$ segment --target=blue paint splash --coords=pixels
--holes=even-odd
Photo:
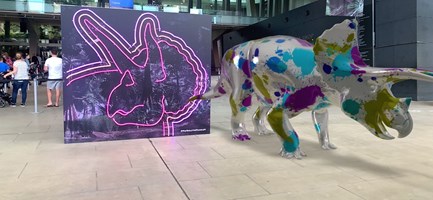
[[[248,90],[252,88],[252,82],[250,80],[246,79],[242,86],[242,87],[244,90]]]
[[[330,74],[332,71],[332,67],[326,64],[323,65],[323,70],[326,74]]]
[[[252,61],[250,61],[250,69],[251,71],[255,69],[254,68],[256,67],[256,64]]]
[[[289,138],[291,138],[293,142],[284,141],[283,143],[283,147],[285,151],[290,152],[295,152],[299,146],[299,140],[298,136],[296,132],[292,130],[290,130],[289,133]]]
[[[282,55],[283,61],[286,62],[287,62],[291,59],[293,59],[292,53],[291,55],[289,52],[284,52]]]
[[[313,72],[315,66],[314,53],[313,51],[307,49],[295,48],[293,52],[293,60],[296,66],[301,68],[302,77],[310,74]]]
[[[287,66],[280,58],[273,56],[275,57],[268,58],[270,59],[266,61],[266,65],[273,71],[277,73],[283,73],[287,70]]]
[[[316,130],[319,134],[321,130],[320,124],[317,124],[316,122],[315,127]]]
[[[259,50],[260,49],[256,48],[254,54],[255,57],[258,57],[259,55]]]
[[[245,61],[246,61],[244,58],[240,57],[238,61],[237,66],[238,68],[242,68],[242,66],[243,66]]]
[[[343,77],[341,78],[347,77],[352,75],[352,71],[353,69],[350,64],[353,63],[352,56],[351,58],[350,50],[348,53],[344,54],[340,54],[336,56],[332,64],[332,65],[334,69],[333,76],[336,77]]]
[[[321,110],[321,109],[329,107],[331,105],[328,103],[322,102],[320,103],[316,106],[314,110]]]

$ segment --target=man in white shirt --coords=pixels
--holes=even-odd
[[[44,71],[48,71],[47,92],[48,102],[46,106],[49,107],[57,107],[59,106],[60,96],[61,89],[63,84],[61,80],[63,75],[62,68],[62,59],[58,57],[58,51],[54,49],[50,51],[52,57],[46,60],[45,63],[44,67]],[[52,103],[52,90],[56,89],[56,95],[55,104]],[[54,79],[59,79],[57,80],[52,80]]]

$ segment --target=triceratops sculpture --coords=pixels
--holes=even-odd
[[[359,51],[357,39],[357,22],[352,20],[346,20],[326,31],[317,39],[314,46],[303,40],[288,36],[272,36],[244,43],[231,48],[225,53],[222,63],[222,71],[219,81],[214,89],[202,95],[192,97],[191,100],[202,99],[210,99],[229,93],[232,112],[231,124],[234,138],[239,140],[250,139],[243,123],[245,112],[251,105],[253,93],[264,104],[255,115],[255,124],[259,132],[267,132],[260,120],[265,115],[271,127],[282,139],[281,155],[290,158],[301,158],[306,155],[300,150],[298,135],[288,120],[305,111],[312,111],[313,118],[322,148],[327,149],[336,148],[330,142],[327,128],[328,118],[327,107],[332,104],[340,107],[345,114],[360,123],[376,136],[383,139],[395,138],[387,132],[385,125],[398,131],[400,137],[404,137],[411,133],[413,122],[408,110],[411,100],[407,98],[401,99],[394,97],[390,89],[393,83],[409,79],[428,81],[433,82],[433,72],[405,68],[395,69],[373,68],[366,65],[363,61]]]

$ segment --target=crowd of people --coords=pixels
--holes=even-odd
[[[62,59],[58,56],[58,52],[55,48],[50,51],[51,56],[44,63],[41,57],[36,55],[32,56],[20,52],[16,53],[14,58],[10,57],[7,52],[2,52],[0,59],[0,90],[3,92],[12,85],[12,92],[10,104],[11,107],[16,107],[17,103],[17,98],[20,90],[21,96],[21,107],[25,107],[26,103],[28,86],[31,85],[30,79],[47,77],[47,102],[46,107],[59,107],[62,85]],[[52,101],[52,95],[55,90],[55,102]],[[40,79],[39,85],[42,83],[43,79]]]

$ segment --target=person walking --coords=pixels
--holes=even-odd
[[[21,90],[22,99],[21,103],[21,107],[25,107],[27,96],[27,90],[29,82],[29,78],[28,73],[29,66],[27,64],[24,60],[23,55],[22,53],[16,53],[16,60],[13,64],[13,70],[10,72],[4,75],[4,78],[7,78],[9,76],[14,75],[13,80],[13,87],[12,96],[11,107],[16,107],[17,97],[19,88]]]
[[[62,85],[63,84],[61,80],[52,80],[55,79],[62,79],[62,59],[58,57],[58,52],[56,49],[52,49],[54,50],[51,50],[51,57],[45,61],[44,70],[44,71],[48,71],[47,92],[48,103],[47,103],[46,107],[59,107],[60,96]],[[56,93],[55,102],[55,104],[53,104],[52,99],[52,93],[54,89]]]

